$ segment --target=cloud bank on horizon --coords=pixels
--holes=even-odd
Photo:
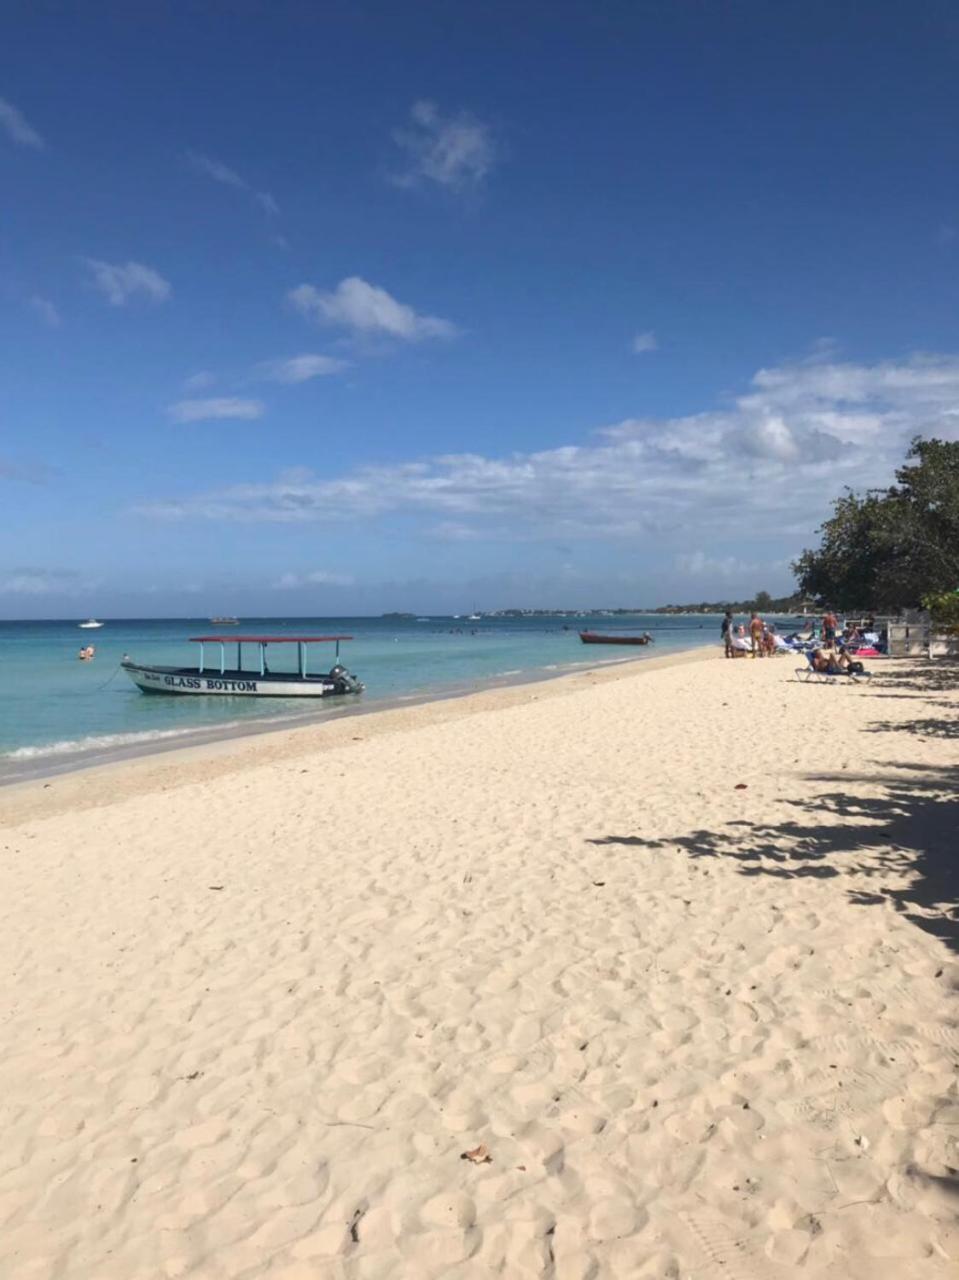
[[[676,418],[634,418],[600,429],[585,443],[502,456],[462,453],[357,467],[332,478],[315,476],[309,471],[141,504],[139,513],[158,519],[293,524],[381,519],[397,512],[445,521],[443,535],[468,539],[634,538],[654,534],[704,541],[720,538],[803,538],[825,513],[827,503],[845,484],[860,487],[888,482],[911,436],[919,432],[959,439],[959,356],[916,355],[905,361],[863,365],[812,360],[757,371],[748,389],[725,407]],[[707,560],[679,556],[676,563],[691,573],[703,573]]]

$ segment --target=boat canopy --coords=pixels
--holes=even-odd
[[[234,633],[227,635],[214,635],[191,637],[189,641],[201,644],[198,671],[201,675],[205,669],[205,643],[217,643],[221,646],[219,668],[222,675],[226,670],[226,644],[236,644],[237,672],[242,671],[242,647],[245,643],[259,645],[259,675],[266,675],[266,645],[271,644],[297,644],[298,672],[301,679],[307,679],[307,643],[330,642],[336,645],[336,656],[338,660],[340,641],[352,640],[352,635],[309,635],[305,636],[273,635],[239,635]]]
[[[210,642],[225,643],[293,643],[336,642],[354,639],[351,635],[311,635],[307,636],[271,635],[240,635],[233,633],[225,635],[209,635],[189,638],[191,642],[205,643]]]

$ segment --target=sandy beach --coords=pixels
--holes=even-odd
[[[959,976],[956,861],[959,688],[954,667],[914,661],[876,662],[871,685],[805,685],[793,679],[793,659],[731,662],[700,652],[144,759],[0,792],[0,957],[3,967],[0,1183],[0,1274],[21,1280],[335,1280],[640,1277],[662,1280],[938,1280],[959,1269]]]

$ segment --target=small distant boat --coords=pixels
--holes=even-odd
[[[653,638],[648,632],[641,635],[625,635],[607,632],[580,631],[579,636],[583,644],[639,645],[644,646],[653,642]]]
[[[338,661],[341,641],[350,640],[352,636],[284,636],[212,635],[189,638],[200,645],[199,664],[193,667],[143,665],[126,657],[120,665],[144,694],[162,694],[280,697],[320,697],[363,692],[364,685]],[[321,642],[335,643],[337,661],[327,672],[307,673],[307,645]],[[267,662],[267,647],[272,644],[297,644],[297,671],[270,671]],[[243,667],[243,644],[257,645],[258,660],[251,670]],[[205,644],[220,644],[219,662],[208,666],[205,661]],[[228,643],[236,643],[236,665],[227,666],[226,647]]]
[[[105,624],[102,622],[91,618],[78,624],[79,629],[97,629],[102,628]]]
[[[482,616],[477,613],[472,613],[467,616],[467,620],[472,621],[477,621],[481,620]]]
[[[239,619],[235,617],[212,617],[208,620],[215,625],[239,625]]]

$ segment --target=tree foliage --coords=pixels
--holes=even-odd
[[[818,550],[805,550],[793,565],[800,589],[822,603],[845,609],[895,610],[920,606],[924,597],[959,588],[959,443],[917,438],[913,440],[905,464],[896,472],[896,484],[861,496],[849,491],[835,502],[833,514],[820,529],[821,544]]]
[[[959,589],[958,591],[930,593],[923,597],[923,605],[929,612],[932,618],[937,625],[954,633],[959,633]]]

